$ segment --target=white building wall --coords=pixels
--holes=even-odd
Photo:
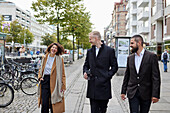
[[[142,35],[145,41],[148,42],[150,40],[151,34],[150,35],[151,29],[151,23],[150,25],[151,19],[151,11],[149,10],[151,6],[151,4],[150,0],[149,1],[148,5],[144,7],[145,6],[139,7],[139,2],[141,2],[141,0],[129,0],[128,2],[129,6],[129,10],[127,15],[130,15],[130,18],[127,25],[130,25],[128,26],[131,27],[126,29],[128,29],[127,32],[127,36],[131,36],[130,37],[136,34],[138,34]],[[146,20],[145,18],[148,16],[148,17]],[[142,18],[141,19],[141,20],[138,19]],[[127,26],[125,26],[127,27],[129,27]]]
[[[30,15],[32,14],[28,11],[25,11],[18,7],[13,3],[11,2],[0,2],[0,15],[12,15],[12,21],[17,20],[18,20],[18,21],[21,25],[22,26],[29,29],[31,33],[32,32],[34,36],[34,40],[31,45],[30,43],[29,45],[30,47],[34,47],[36,52],[36,49],[41,48],[46,46],[44,46],[40,45],[42,41],[41,40],[41,36],[45,35],[45,33],[47,33],[51,34],[56,32],[56,28],[54,26],[50,26],[45,24],[39,24],[33,16]]]

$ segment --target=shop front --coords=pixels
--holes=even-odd
[[[7,34],[5,33],[1,33],[0,31],[0,64],[4,64],[5,56],[5,38]]]

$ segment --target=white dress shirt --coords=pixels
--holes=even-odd
[[[139,69],[141,64],[144,53],[145,49],[143,49],[139,55],[139,57],[136,52],[135,54],[135,65],[137,73],[139,73]]]
[[[97,48],[96,46],[96,58],[98,54],[100,48]]]

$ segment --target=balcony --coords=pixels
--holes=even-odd
[[[129,6],[130,4],[129,2],[126,6],[126,10],[128,11],[129,10]]]
[[[144,7],[148,6],[149,2],[149,0],[138,0],[138,7]]]
[[[137,14],[137,9],[133,9],[131,13],[132,14]]]
[[[128,30],[130,27],[129,22],[126,26],[126,30]]]
[[[156,15],[153,15],[151,20],[153,24],[153,22],[159,20],[163,20],[163,10],[159,10],[159,11],[154,14]]]
[[[143,34],[144,35],[149,33],[149,27],[141,27],[143,26],[139,27],[138,32],[140,33],[138,34]]]
[[[131,3],[136,3],[138,1],[136,0],[131,0]]]
[[[145,12],[141,12],[138,17],[138,20],[141,21],[146,21],[149,17],[149,12],[147,11]]]
[[[129,20],[129,15],[130,17],[129,13],[127,13],[126,18],[126,20]]]
[[[137,26],[137,20],[133,20],[131,23],[132,26]]]

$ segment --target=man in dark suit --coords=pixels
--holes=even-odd
[[[111,95],[111,80],[112,76],[116,73],[118,69],[117,60],[115,56],[115,50],[105,45],[101,40],[101,36],[99,32],[98,31],[94,31],[89,34],[89,41],[92,45],[92,48],[87,51],[87,54],[83,68],[84,78],[88,80],[87,94],[87,98],[90,98],[91,112],[92,113],[106,113],[107,107],[107,105],[112,96]],[[90,74],[89,72],[90,70]]]
[[[127,61],[127,65],[123,82],[121,93],[121,97],[124,101],[126,98],[125,96],[127,92],[127,96],[129,100],[130,112],[133,113],[148,113],[150,108],[151,102],[154,103],[158,102],[160,97],[160,74],[158,62],[157,57],[157,55],[152,53],[148,51],[143,48],[143,38],[139,35],[135,35],[131,38],[130,45],[130,46],[132,49],[133,54],[128,57]]]

